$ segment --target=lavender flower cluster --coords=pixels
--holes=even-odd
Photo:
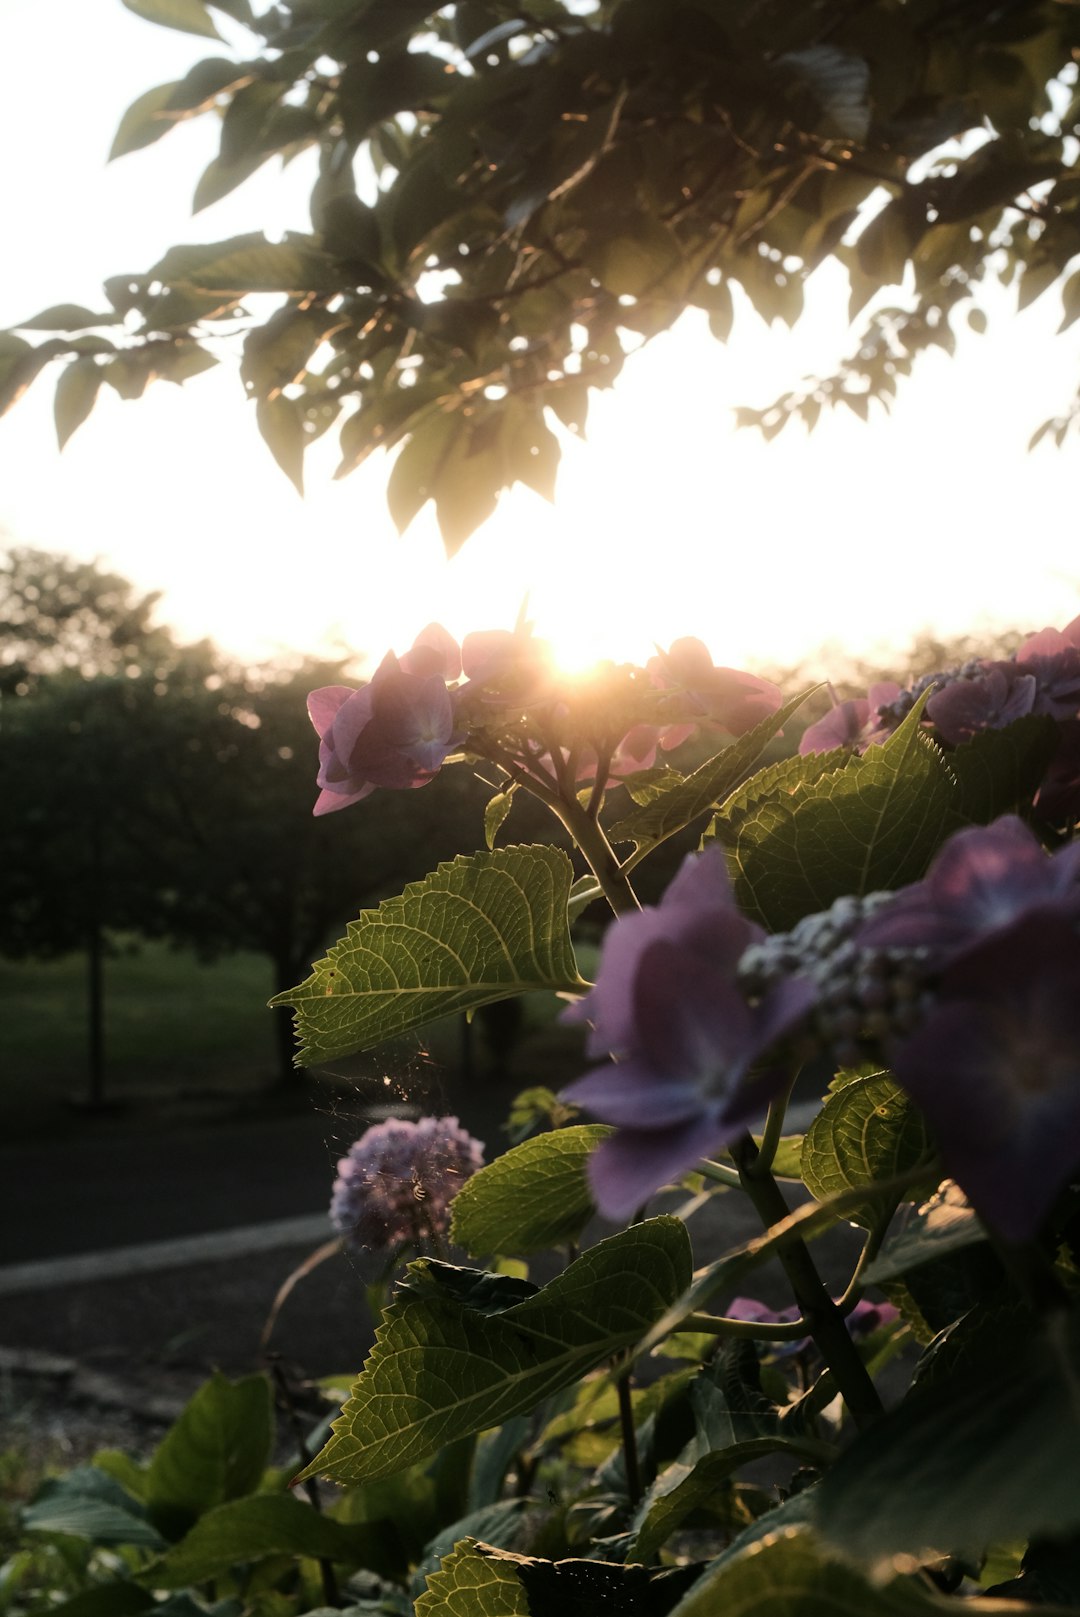
[[[1022,821],[1009,815],[987,827],[964,830],[946,841],[924,879],[895,893],[845,900],[771,939],[737,912],[720,850],[691,855],[657,907],[618,919],[605,939],[596,986],[566,1016],[590,1024],[588,1055],[615,1058],[570,1085],[565,1094],[617,1129],[592,1158],[592,1184],[602,1211],[619,1218],[760,1118],[788,1078],[793,1050],[825,1046],[838,1065],[871,1059],[887,1064],[924,1113],[936,1138],[944,1166],[986,1221],[1008,1240],[1023,1241],[1036,1231],[1080,1159],[1080,842],[1048,854]]]
[[[612,785],[627,773],[651,766],[659,748],[671,749],[702,724],[740,735],[781,706],[781,693],[775,685],[746,673],[714,666],[705,646],[695,639],[681,639],[666,653],[653,658],[644,671],[610,668],[600,675],[591,693],[571,692],[558,677],[547,646],[525,629],[471,633],[460,646],[441,625],[431,624],[401,658],[389,651],[369,682],[360,687],[327,686],[310,693],[308,711],[321,740],[316,815],[346,808],[379,788],[410,789],[429,783],[452,752],[464,746],[485,753],[483,737],[496,737],[503,752],[515,757],[515,739],[522,744],[531,764],[546,760],[561,781],[568,770],[576,782],[592,781],[602,769]]]
[[[804,733],[799,750],[805,754],[846,746],[861,750],[884,741],[895,730],[926,690],[933,688],[924,712],[927,725],[949,746],[959,745],[983,731],[999,729],[1030,714],[1043,714],[1058,722],[1061,733],[1060,745],[1034,804],[1040,817],[1051,826],[1070,824],[1080,817],[1080,620],[1078,616],[1062,630],[1046,628],[1028,637],[1009,659],[973,658],[956,667],[925,675],[905,690],[892,682],[873,685],[865,697],[835,703],[831,711]]]
[[[466,1179],[483,1165],[483,1145],[460,1126],[455,1117],[426,1117],[416,1122],[392,1119],[371,1126],[339,1161],[329,1212],[334,1227],[355,1247],[391,1253],[405,1246],[418,1247],[445,1234],[449,1224],[449,1204]]]

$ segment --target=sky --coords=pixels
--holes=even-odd
[[[300,500],[263,447],[236,371],[226,364],[180,388],[158,381],[139,402],[123,403],[105,388],[91,418],[57,454],[49,372],[0,424],[0,538],[104,562],[162,596],[161,613],[183,639],[208,635],[245,660],[341,649],[376,661],[435,618],[457,633],[512,624],[527,593],[531,617],[570,664],[601,656],[640,660],[682,634],[701,636],[721,663],[841,671],[848,654],[890,664],[921,629],[945,635],[1062,625],[1080,611],[1080,548],[1074,517],[1080,442],[1025,452],[1032,429],[1070,400],[1080,376],[1080,326],[1057,338],[1060,304],[1052,291],[1019,317],[1008,293],[993,298],[989,335],[961,332],[957,358],[928,354],[889,416],[825,418],[810,438],[796,425],[769,444],[733,423],[734,406],[765,404],[808,372],[829,370],[849,345],[842,277],[822,272],[812,283],[808,317],[792,334],[747,312],[723,347],[693,314],[630,360],[614,390],[594,397],[587,444],[566,439],[555,505],[516,489],[451,563],[443,555],[430,505],[400,539],[385,508],[386,456],[335,484],[333,433],[307,453],[307,498]],[[105,165],[119,115],[136,96],[219,47],[145,22],[112,0],[1,0],[8,60],[0,214],[6,246],[0,286],[0,329],[59,301],[100,305],[106,275],[145,269],[174,242],[220,240],[247,230],[308,229],[309,166],[269,164],[236,193],[192,219],[188,199],[216,144],[215,120],[191,120],[149,149]]]

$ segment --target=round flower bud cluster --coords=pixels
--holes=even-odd
[[[862,1041],[877,1045],[892,1035],[904,1035],[914,1030],[924,1010],[927,950],[916,947],[892,948],[861,948],[855,935],[870,917],[893,900],[894,894],[882,891],[861,897],[843,896],[828,910],[805,917],[790,932],[772,935],[750,946],[739,959],[738,976],[743,989],[755,999],[782,978],[800,974],[817,984],[818,996],[811,1023],[813,1032],[841,1065],[855,1065],[868,1055]]]
[[[450,1203],[466,1179],[483,1165],[483,1144],[465,1132],[454,1117],[426,1117],[417,1122],[393,1119],[369,1127],[339,1162],[329,1213],[335,1228],[356,1248],[392,1251],[406,1245],[419,1247],[425,1239],[442,1236],[448,1227]]]

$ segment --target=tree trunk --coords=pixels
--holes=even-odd
[[[104,942],[101,918],[101,883],[102,865],[101,824],[95,813],[92,818],[90,829],[90,862],[88,890],[87,957],[87,1105],[92,1111],[105,1105],[104,1005]]]

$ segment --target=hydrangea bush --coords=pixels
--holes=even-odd
[[[453,1118],[372,1127],[341,1162],[332,1215],[341,1234],[392,1260],[412,1255],[382,1313],[373,1349],[317,1453],[267,1475],[259,1378],[232,1385],[216,1379],[145,1468],[105,1461],[46,1490],[27,1514],[39,1533],[71,1533],[92,1517],[101,1542],[127,1544],[126,1561],[96,1575],[93,1617],[146,1610],[164,1592],[202,1583],[202,1603],[277,1616],[322,1605],[423,1617],[597,1612],[637,1617],[900,1617],[1075,1610],[1080,1605],[1080,618],[1061,631],[1043,630],[1005,660],[976,660],[901,689],[875,684],[862,700],[833,702],[792,751],[770,747],[818,691],[786,697],[756,676],[714,666],[705,647],[684,639],[644,667],[567,679],[524,623],[456,645],[438,625],[400,655],[389,653],[366,685],[314,691],[309,707],[320,741],[317,812],[362,811],[372,792],[434,785],[446,766],[471,766],[493,793],[485,816],[486,845],[361,914],[310,977],[277,1001],[295,1009],[304,1062],[324,1062],[489,1002],[546,989],[565,1001],[563,1019],[585,1037],[581,1071],[559,1096],[529,1102],[542,1127],[487,1164]],[[550,809],[574,847],[502,842],[516,794],[529,792]],[[643,905],[636,873],[672,835],[699,839],[656,904]],[[594,982],[581,975],[571,929],[584,913],[608,917]],[[844,1284],[825,1282],[815,1238],[845,1226],[852,1255]],[[770,1264],[787,1288],[784,1303],[757,1291]],[[101,1540],[102,1511],[127,1512],[130,1525]],[[687,772],[676,748],[695,737],[706,760]],[[201,1484],[180,1483],[201,1443]]]

